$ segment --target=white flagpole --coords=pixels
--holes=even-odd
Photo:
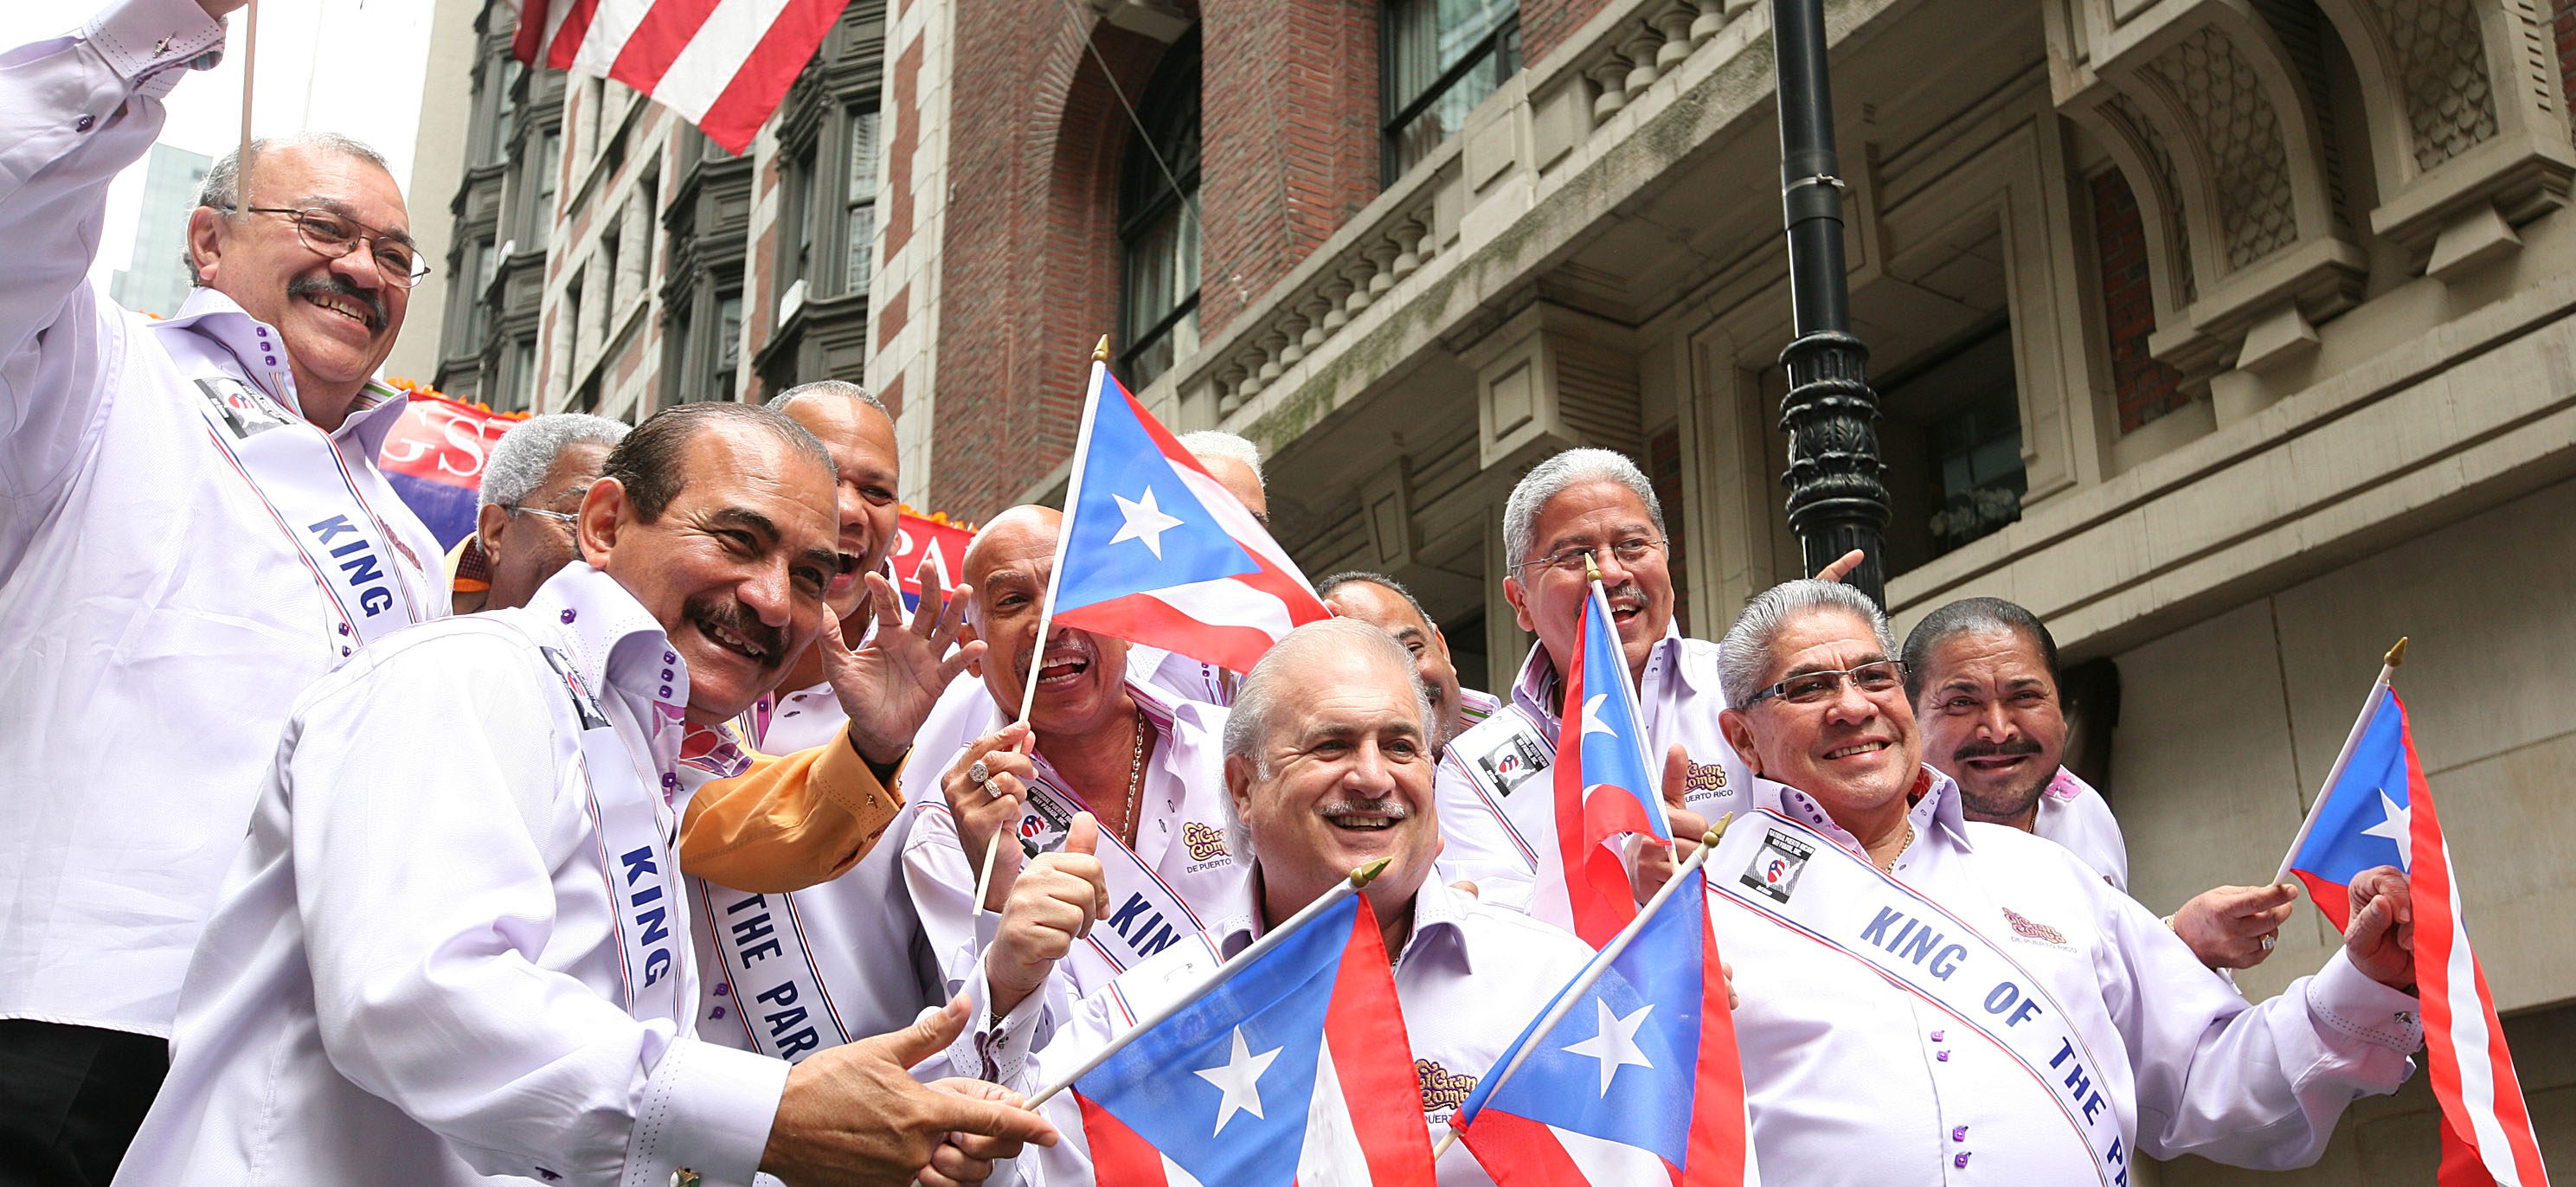
[[[2402,637],[2386,654],[2384,663],[2361,712],[2330,769],[2320,790],[2282,860],[2273,880],[2276,885],[2287,879],[2298,851],[2311,834],[2317,822],[2319,812],[2346,769],[2356,746],[2372,721],[2396,670],[2403,662],[2408,639]]]
[[[1702,842],[1624,928],[1604,946],[1565,991],[1560,994],[1503,1068],[1493,1074],[1487,1101],[1513,1075],[1540,1041],[1551,1032],[1586,994],[1692,871],[1698,869],[1717,845],[1733,816],[1730,812],[1702,837]],[[1434,1149],[1432,1159],[1436,1162],[1460,1137],[1454,1112],[1448,1129]]]
[[[1614,650],[1621,655],[1622,661],[1618,666],[1617,684],[1629,713],[1629,720],[1638,726],[1634,743],[1643,770],[1654,786],[1636,789],[1652,802],[1668,835],[1672,832],[1669,807],[1663,800],[1660,779],[1664,764],[1648,748],[1638,691],[1624,660],[1624,649],[1614,641]],[[1610,612],[1596,559],[1588,553],[1585,559],[1590,585],[1589,596],[1601,622],[1615,633],[1616,624]],[[1587,669],[1587,692],[1591,676]]]
[[[1225,961],[1205,984],[1138,1021],[1081,1064],[1033,1096],[1025,1107],[1033,1111],[1121,1050],[1138,1037],[1224,985],[1253,962],[1261,958],[1326,909],[1361,890],[1383,872],[1392,859],[1380,857],[1355,870],[1233,958]]]
[[[1074,517],[1096,414],[1097,398],[1107,361],[1109,338],[1104,334],[1095,348],[1058,537],[1027,671],[1016,724],[1027,725],[1033,709],[1035,687],[1049,633],[1064,560],[1074,524]],[[997,829],[988,839],[975,891],[974,910],[984,911],[996,864],[1001,831]]]
[[[256,46],[258,34],[258,0],[246,0],[242,50],[243,72],[239,140],[235,179],[235,215],[245,213],[251,202],[250,183],[253,138],[252,119]]]

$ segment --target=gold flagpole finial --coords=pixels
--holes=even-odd
[[[1596,556],[1592,552],[1587,552],[1584,557],[1588,581],[1596,583],[1602,579],[1601,571],[1598,565]]]
[[[1702,842],[1703,846],[1713,848],[1719,843],[1735,816],[1734,812],[1728,812],[1703,835]]]
[[[2385,654],[2384,665],[2390,668],[2395,668],[2402,665],[2408,641],[2407,637],[2401,637],[2394,646]]]
[[[1382,857],[1371,861],[1355,869],[1350,873],[1349,878],[1354,888],[1363,888],[1380,875],[1391,862],[1390,858]]]
[[[1104,363],[1109,360],[1109,348],[1110,340],[1109,336],[1104,334],[1099,339],[1092,354],[1093,361]]]

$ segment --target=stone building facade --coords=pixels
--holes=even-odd
[[[2138,896],[2165,911],[2200,889],[2270,876],[2391,641],[2416,640],[2401,681],[2546,1150],[2576,1165],[2576,959],[2558,908],[2576,886],[2576,724],[2561,678],[2576,648],[2576,226],[2568,90],[2576,23],[2534,0],[1828,0],[1856,329],[1872,350],[1892,497],[1888,598],[1901,627],[1956,596],[2003,595],[2045,615],[2065,650],[2083,750],[2128,830]],[[1789,333],[1767,6],[1748,0],[1532,0],[1528,3],[896,0],[888,14],[887,162],[869,380],[900,395],[908,499],[972,516],[1061,491],[1090,343],[1107,332],[1140,396],[1175,429],[1226,427],[1266,448],[1276,530],[1311,575],[1359,566],[1396,573],[1424,596],[1485,687],[1505,682],[1528,646],[1501,597],[1500,500],[1533,460],[1575,443],[1630,451],[1662,490],[1691,632],[1714,635],[1748,596],[1799,568],[1782,515],[1779,352]],[[2270,1182],[2424,1183],[2436,1158],[2433,1104],[2420,1075],[2400,1096],[2356,1109],[2321,1167]],[[2247,989],[2269,995],[2321,960],[2333,939],[2308,911]],[[2190,1160],[2159,1168],[2164,1183],[2218,1185],[2256,1177]]]
[[[436,198],[450,201],[434,382],[445,393],[508,411],[590,411],[631,421],[689,399],[757,399],[795,383],[824,378],[859,379],[865,366],[879,165],[875,124],[884,54],[884,0],[852,0],[745,157],[734,157],[664,109],[614,81],[522,69],[511,57],[515,9],[505,2],[441,0],[440,24],[469,19],[475,34],[472,62],[448,82],[464,100],[424,105],[425,119],[466,119],[462,169],[451,195],[412,194],[417,222]]]

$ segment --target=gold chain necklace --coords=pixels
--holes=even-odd
[[[1882,871],[1891,873],[1904,852],[1909,848],[1916,838],[1916,831],[1909,818],[1905,823],[1904,837],[1896,853],[1883,863],[1875,863]]]
[[[1148,732],[1147,718],[1139,709],[1135,718],[1135,738],[1131,756],[1131,767],[1127,789],[1125,823],[1123,841],[1132,849],[1139,831],[1138,811],[1141,788],[1142,761],[1145,755]]]

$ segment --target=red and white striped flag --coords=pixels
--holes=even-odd
[[[746,150],[849,0],[517,0],[520,14],[513,54],[524,64],[614,79],[652,97],[701,129],[713,141],[738,156]]]

